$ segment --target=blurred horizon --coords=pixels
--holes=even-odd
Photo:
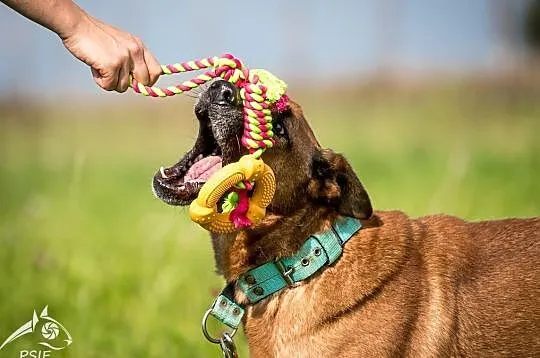
[[[496,76],[523,69],[527,52],[522,31],[525,11],[530,0],[480,0],[472,2],[467,0],[422,2],[418,0],[335,1],[330,8],[324,1],[295,1],[279,0],[257,3],[243,1],[231,6],[215,1],[201,4],[190,2],[178,3],[170,0],[154,2],[120,0],[112,2],[82,0],[77,3],[90,14],[139,36],[161,63],[173,63],[230,52],[253,68],[266,68],[291,83],[299,86],[308,83],[333,85],[341,82],[362,84],[368,78],[396,79],[403,82],[441,77]],[[25,19],[4,5],[0,7],[0,55],[0,98],[22,97],[26,100],[51,100],[69,97],[116,100],[118,96],[104,93],[93,82],[89,69],[66,51],[55,34]]]

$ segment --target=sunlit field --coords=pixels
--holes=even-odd
[[[171,164],[193,144],[196,122],[191,109],[194,100],[185,97],[163,100],[132,97],[127,103],[87,104],[67,103],[33,106],[23,102],[4,104],[0,112],[0,342],[31,317],[33,312],[49,304],[49,313],[64,324],[73,337],[73,345],[54,356],[85,357],[207,357],[219,355],[218,347],[206,341],[200,332],[200,320],[224,282],[215,274],[212,249],[207,233],[189,221],[186,209],[167,206],[153,197],[150,187],[151,178],[159,166]],[[540,101],[538,95],[512,96],[505,92],[451,86],[411,93],[379,90],[331,91],[330,97],[322,93],[297,95],[321,143],[346,155],[368,191],[376,210],[399,209],[413,216],[444,212],[472,220],[540,215]],[[2,349],[0,356],[15,357],[23,347],[27,348],[32,338],[23,338]],[[248,355],[244,340],[240,337],[241,356]]]

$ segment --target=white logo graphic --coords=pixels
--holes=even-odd
[[[46,322],[43,326],[41,330],[41,332],[44,338],[51,340],[57,337],[60,332],[59,327],[56,323],[52,322]]]
[[[53,350],[61,350],[70,345],[73,341],[71,336],[64,326],[56,320],[48,315],[48,305],[42,311],[38,317],[35,310],[34,310],[32,319],[24,324],[14,332],[4,341],[0,347],[0,350],[9,343],[29,333],[40,332],[38,344],[42,345]],[[36,326],[41,325],[41,329],[36,330]],[[61,335],[66,336],[62,339]],[[46,341],[42,341],[43,337]]]

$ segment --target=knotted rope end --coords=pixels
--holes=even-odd
[[[249,71],[258,76],[259,82],[267,88],[266,93],[266,97],[268,101],[272,104],[276,103],[285,93],[287,88],[287,84],[282,80],[268,71],[263,69],[254,69]]]

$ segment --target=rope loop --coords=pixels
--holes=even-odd
[[[135,92],[152,97],[168,97],[187,92],[204,84],[216,78],[221,78],[237,86],[240,90],[240,96],[243,102],[244,122],[244,130],[241,142],[248,150],[252,154],[259,158],[263,151],[273,146],[274,142],[271,121],[271,108],[274,103],[285,98],[286,84],[265,70],[250,70],[238,59],[230,54],[225,54],[219,57],[210,57],[198,60],[161,66],[162,74],[169,75],[207,69],[207,71],[190,80],[185,81],[180,84],[163,88],[155,86],[145,86],[131,77],[130,84]]]

